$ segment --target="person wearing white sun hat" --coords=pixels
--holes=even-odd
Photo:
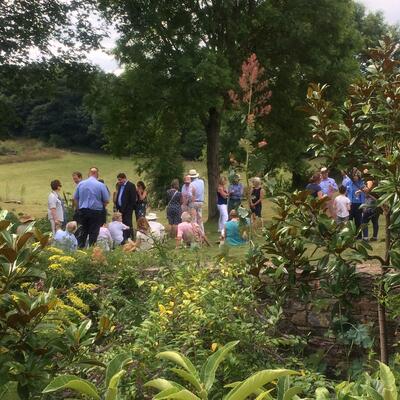
[[[157,222],[157,217],[156,213],[151,213],[147,214],[145,218],[146,218],[149,224],[150,228],[151,234],[154,238],[159,240],[163,240],[165,236],[165,228],[161,223]]]
[[[195,196],[193,205],[195,213],[194,218],[195,216],[195,221],[200,227],[204,234],[204,226],[202,218],[202,210],[204,202],[204,197],[205,189],[204,180],[199,179],[199,173],[194,169],[190,169],[188,175],[191,179],[191,184],[194,189],[194,196]]]

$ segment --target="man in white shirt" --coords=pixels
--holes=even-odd
[[[204,202],[204,197],[205,187],[203,179],[199,179],[199,175],[195,169],[191,169],[188,174],[192,180],[191,185],[194,189],[194,193],[195,197],[193,205],[195,212],[195,221],[200,227],[204,234],[204,227],[202,217],[202,209]]]
[[[351,207],[351,203],[350,199],[346,196],[346,189],[343,185],[339,187],[339,194],[334,200],[334,209],[336,213],[336,220],[337,224],[339,224],[347,222],[349,218],[349,212]]]
[[[149,224],[151,232],[151,236],[155,239],[161,241],[164,239],[165,235],[165,228],[161,223],[157,222],[157,217],[156,213],[149,213],[146,217],[147,220]]]

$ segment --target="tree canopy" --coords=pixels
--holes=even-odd
[[[260,133],[261,137],[269,134],[268,169],[284,163],[293,169],[297,168],[308,139],[307,128],[304,117],[296,108],[303,103],[303,94],[310,81],[325,81],[337,87],[336,99],[342,98],[348,83],[360,72],[356,58],[364,44],[362,27],[366,18],[362,9],[351,0],[313,2],[312,7],[308,1],[257,1],[251,0],[215,2],[211,1],[137,1],[124,2],[101,0],[100,4],[104,13],[117,21],[116,25],[121,34],[117,50],[118,56],[127,67],[123,80],[129,79],[130,87],[124,89],[125,100],[137,106],[112,108],[117,114],[114,119],[120,121],[117,128],[109,127],[107,132],[111,145],[125,141],[137,147],[143,140],[147,143],[153,139],[151,129],[145,137],[143,123],[152,119],[155,110],[165,109],[174,121],[175,130],[180,137],[187,131],[202,126],[206,135],[209,196],[212,217],[217,177],[220,172],[219,160],[227,159],[229,152],[237,150],[237,140],[241,135],[237,120],[230,115],[231,103],[227,94],[229,89],[236,89],[241,64],[252,52],[256,53],[270,80],[272,111]],[[220,151],[220,133],[223,147]]]
[[[96,10],[96,3],[92,0],[85,1],[77,0],[70,1],[54,0],[2,0],[0,4],[0,65],[20,63],[29,61],[29,54],[35,48],[46,55],[56,52],[66,57],[79,54],[72,49],[80,51],[99,46],[100,32],[94,21],[93,17]]]

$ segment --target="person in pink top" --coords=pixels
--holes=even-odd
[[[176,242],[176,248],[179,248],[182,242],[188,246],[196,245],[197,244],[201,244],[203,240],[203,234],[200,227],[197,223],[191,222],[192,218],[189,212],[183,212],[181,217],[182,221],[179,225],[178,223]]]

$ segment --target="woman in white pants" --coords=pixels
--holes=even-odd
[[[226,178],[221,176],[219,180],[217,191],[217,207],[219,212],[218,231],[218,232],[222,234],[224,230],[225,223],[227,222],[228,218],[227,204],[228,196],[228,192],[226,186]]]
[[[49,195],[48,200],[48,218],[50,221],[53,234],[55,234],[56,230],[56,224],[60,222],[60,226],[64,220],[64,211],[61,199],[59,194],[61,190],[61,182],[58,180],[53,180],[50,184],[52,191]]]

